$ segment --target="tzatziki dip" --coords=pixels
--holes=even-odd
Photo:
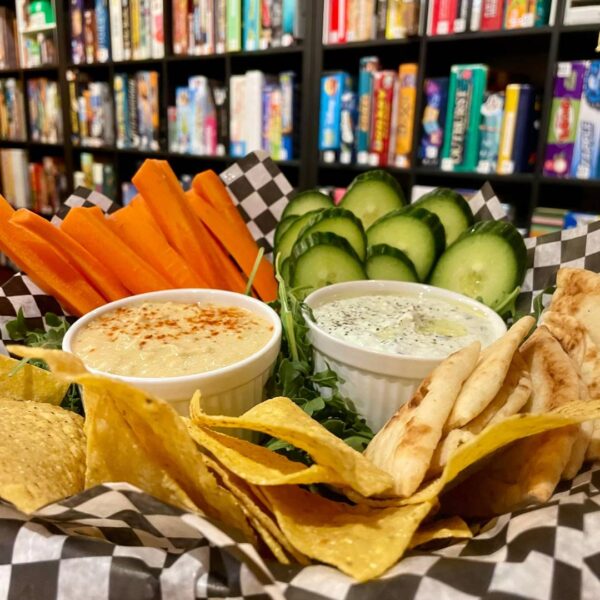
[[[409,295],[382,294],[358,296],[334,300],[313,308],[313,315],[319,328],[342,341],[367,349],[386,353],[428,358],[443,358],[477,340],[481,342],[482,347],[489,345],[495,338],[493,326],[483,313],[465,304],[431,297],[427,294]]]

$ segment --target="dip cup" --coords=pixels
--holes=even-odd
[[[309,338],[313,346],[316,372],[330,367],[342,381],[339,386],[340,392],[353,401],[359,414],[364,417],[371,428],[377,432],[398,409],[411,398],[420,383],[443,359],[398,355],[366,349],[328,334],[313,321],[307,311],[306,320],[309,330]],[[494,340],[506,333],[506,324],[492,309],[461,294],[423,284],[377,280],[366,280],[335,284],[316,290],[305,299],[305,304],[312,309],[335,300],[358,296],[395,294],[400,295],[426,295],[433,299],[448,300],[476,309],[488,320],[494,333]]]
[[[273,369],[281,345],[281,322],[276,312],[263,302],[242,294],[227,291],[207,289],[178,289],[146,293],[133,296],[107,304],[88,313],[71,326],[64,338],[62,347],[65,352],[72,352],[72,343],[78,332],[91,321],[106,313],[124,306],[150,301],[154,302],[207,303],[244,308],[264,318],[273,328],[273,333],[266,345],[245,359],[224,367],[202,373],[170,377],[132,377],[113,374],[85,366],[90,372],[127,383],[170,403],[179,414],[188,416],[190,399],[196,390],[200,390],[202,397],[201,406],[206,413],[233,416],[239,416],[263,400],[264,387]]]

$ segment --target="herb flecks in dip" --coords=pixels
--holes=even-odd
[[[313,313],[318,326],[328,333],[344,341],[367,349],[388,353],[430,358],[442,358],[478,339],[484,347],[494,340],[494,332],[491,325],[484,315],[469,306],[430,297],[423,294],[411,296],[390,294],[360,296],[335,300],[314,308]]]
[[[117,375],[140,377],[167,377],[197,374],[220,368],[240,361],[255,353],[267,344],[273,333],[273,326],[265,319],[244,308],[224,305],[168,302],[146,302],[116,309],[89,322],[76,336],[73,343],[73,350],[89,367]]]

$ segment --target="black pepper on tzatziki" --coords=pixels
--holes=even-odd
[[[366,349],[388,353],[430,358],[443,358],[477,340],[484,346],[489,345],[495,338],[493,326],[482,312],[461,303],[432,298],[425,294],[413,295],[388,295],[367,295],[334,300],[313,308],[313,315],[319,327],[326,332],[344,341]]]

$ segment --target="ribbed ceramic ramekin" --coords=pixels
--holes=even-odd
[[[373,351],[344,341],[325,332],[307,315],[310,339],[314,348],[315,370],[323,370],[328,365],[341,378],[340,390],[343,395],[351,399],[359,412],[374,431],[378,431],[401,405],[409,400],[420,383],[442,360],[437,358],[424,358]],[[506,326],[502,319],[490,308],[461,294],[422,284],[391,281],[368,280],[341,283],[328,286],[315,291],[306,298],[305,303],[313,309],[323,304],[343,298],[383,294],[416,295],[461,303],[476,310],[489,320],[494,332],[494,340],[506,333]]]
[[[189,415],[189,403],[195,391],[200,390],[202,397],[202,408],[206,413],[239,416],[263,400],[264,386],[274,366],[281,345],[281,323],[279,317],[267,304],[245,295],[227,291],[207,289],[178,289],[154,292],[133,296],[104,305],[85,315],[70,328],[63,341],[63,351],[72,352],[72,343],[77,334],[86,324],[104,314],[124,306],[145,302],[209,303],[244,308],[264,318],[273,328],[273,334],[265,346],[249,357],[226,367],[199,374],[173,377],[130,377],[112,374],[87,367],[90,372],[128,383],[154,396],[167,401],[182,415]]]

